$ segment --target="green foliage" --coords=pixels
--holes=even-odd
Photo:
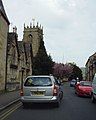
[[[69,78],[69,80],[73,79],[77,79],[78,78],[80,82],[83,78],[82,75],[82,73],[81,69],[77,66],[75,65],[77,64],[73,64],[71,63],[69,64],[73,67],[73,71]]]
[[[44,43],[41,39],[39,50],[37,54],[33,59],[33,74],[36,75],[47,75],[52,74],[52,71],[53,63],[52,59],[50,55],[47,55],[46,49],[45,48]]]

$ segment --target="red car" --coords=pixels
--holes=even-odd
[[[76,83],[75,89],[75,93],[79,96],[87,96],[91,97],[92,85],[93,84],[89,81],[80,81],[77,85]]]

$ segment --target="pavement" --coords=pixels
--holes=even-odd
[[[19,91],[10,91],[12,92],[2,93],[0,95],[0,111],[4,110],[5,108],[15,103],[20,100],[20,98]]]

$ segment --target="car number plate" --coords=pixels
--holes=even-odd
[[[42,91],[32,91],[32,95],[38,95],[39,96],[40,95],[44,95],[44,92]]]

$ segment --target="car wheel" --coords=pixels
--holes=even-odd
[[[59,101],[55,103],[55,107],[59,108],[60,106],[60,101]]]
[[[64,99],[63,98],[63,92],[61,92],[61,95],[60,100]]]
[[[75,89],[75,94],[77,94],[76,90]]]
[[[23,108],[27,108],[27,103],[21,103],[23,104]]]
[[[76,92],[76,94],[79,98],[80,96],[79,92]]]
[[[95,100],[93,93],[91,99],[92,99],[92,103],[96,103],[96,98]]]

